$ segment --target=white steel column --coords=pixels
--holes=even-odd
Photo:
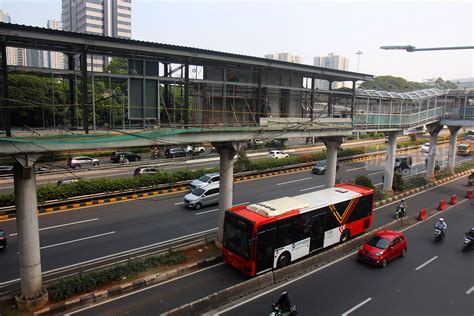
[[[29,311],[34,310],[46,304],[48,300],[48,295],[42,286],[41,263],[39,234],[37,208],[36,185],[36,177],[34,165],[35,158],[28,156],[17,158],[18,163],[14,166],[14,186],[16,213],[16,221],[18,237],[18,252],[20,269],[21,289],[21,294],[16,296],[15,298],[20,310],[25,310]],[[33,162],[29,161],[30,158]]]
[[[392,191],[394,171],[395,164],[396,150],[396,143],[398,132],[388,132],[388,138],[387,155],[384,173],[383,191],[387,192]]]
[[[223,228],[225,212],[228,209],[233,205],[233,160],[236,153],[236,146],[232,143],[213,143],[213,146],[218,150],[220,158],[220,164],[219,171],[220,175],[219,194],[219,204],[218,227],[218,234],[217,245],[221,246],[223,242]]]
[[[453,171],[454,171],[456,153],[457,137],[458,133],[460,129],[460,126],[449,126],[450,134],[448,157],[448,170]]]
[[[430,178],[434,176],[434,173],[436,161],[436,154],[437,138],[439,133],[443,127],[443,126],[438,123],[434,123],[426,126],[430,135],[430,146],[428,156],[428,161],[426,173],[426,177]]]
[[[328,137],[323,139],[326,147],[327,152],[326,161],[326,169],[325,180],[326,188],[330,188],[335,186],[336,179],[337,159],[337,151],[340,147],[340,146],[344,141],[344,137]]]

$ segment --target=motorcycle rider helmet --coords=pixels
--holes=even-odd
[[[441,222],[444,222],[444,219],[443,218],[439,218],[440,223]]]
[[[402,198],[401,201],[402,203],[406,201]]]

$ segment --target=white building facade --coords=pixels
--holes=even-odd
[[[276,53],[272,54],[268,54],[264,55],[264,59],[265,58],[282,61],[302,64],[303,62],[303,60],[301,56],[295,55],[291,53]]]
[[[319,57],[314,57],[314,66],[333,69],[349,71],[349,58],[341,56],[331,53],[327,56]],[[324,80],[316,80],[316,88],[318,89],[329,90],[329,82]],[[343,82],[334,82],[332,86],[333,89],[336,89],[344,87],[351,87],[351,84],[346,84]]]
[[[62,0],[62,16],[63,30],[68,31],[93,34],[112,37],[130,39],[132,38],[131,17],[131,0]],[[101,56],[88,56],[88,70],[103,71],[104,67],[108,62],[108,59]]]
[[[43,51],[44,58],[43,67],[47,68],[60,69],[64,69],[65,67],[65,58],[64,54],[59,52],[45,51],[44,53]],[[49,29],[62,30],[62,22],[58,20],[48,20],[47,24],[47,28]]]

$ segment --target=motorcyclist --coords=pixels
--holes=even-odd
[[[152,159],[157,159],[159,156],[159,152],[157,147],[154,147],[152,151]]]
[[[446,233],[447,225],[443,218],[439,218],[439,219],[435,225],[434,227],[437,229],[441,230],[442,237],[444,238]]]
[[[402,211],[403,214],[407,214],[406,213],[407,206],[405,200],[402,198],[398,206],[398,209]]]
[[[275,305],[278,308],[282,311],[285,312],[290,312],[292,307],[292,305],[288,295],[288,293],[287,291],[283,291],[280,295],[279,299],[278,300]]]
[[[467,232],[465,234],[468,239],[472,241],[474,241],[474,227],[472,228]]]

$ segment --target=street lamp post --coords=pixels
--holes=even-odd
[[[363,54],[361,50],[357,51],[356,53],[358,56],[357,71],[358,72],[359,72],[359,68],[360,56],[361,55]]]

